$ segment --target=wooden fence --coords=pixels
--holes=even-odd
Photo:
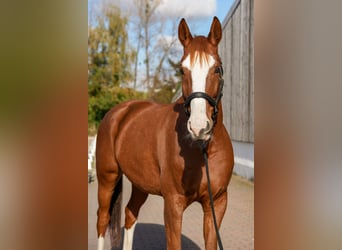
[[[253,28],[254,22],[253,18],[254,0],[236,0],[226,17],[222,23],[223,31],[223,36],[219,46],[219,52],[223,64],[225,85],[224,88],[223,104],[224,118],[224,123],[232,139],[236,141],[247,142],[254,142],[254,49]]]

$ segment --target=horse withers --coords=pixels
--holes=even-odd
[[[98,129],[96,152],[96,163],[98,186],[98,200],[99,204],[97,225],[98,237],[98,250],[102,250],[106,228],[110,225],[112,243],[113,247],[120,247],[120,222],[122,178],[123,173],[132,184],[132,191],[130,199],[125,209],[125,216],[123,250],[132,249],[134,230],[140,209],[146,200],[149,194],[161,195],[164,200],[164,221],[168,249],[181,249],[181,229],[183,212],[194,201],[200,202],[204,211],[203,229],[206,249],[217,249],[217,242],[210,205],[206,175],[201,146],[206,145],[214,204],[218,227],[221,223],[227,206],[227,189],[232,173],[234,163],[232,146],[230,138],[223,124],[223,116],[221,98],[223,85],[221,60],[218,54],[218,45],[222,36],[221,24],[218,19],[214,16],[208,37],[200,36],[193,37],[185,20],[181,20],[178,30],[178,37],[184,49],[184,53],[181,60],[182,82],[182,96],[173,104],[161,104],[145,101],[129,101],[116,106],[105,115]]]

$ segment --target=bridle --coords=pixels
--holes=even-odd
[[[218,104],[221,98],[222,98],[223,92],[224,79],[222,78],[223,74],[223,69],[221,65],[216,68],[215,73],[219,73],[219,78],[220,76],[219,83],[219,89],[216,98],[210,97],[207,93],[203,92],[194,92],[190,94],[186,99],[184,96],[185,100],[183,105],[187,118],[191,117],[190,116],[190,110],[189,112],[190,102],[195,98],[203,98],[208,101],[208,102],[214,109],[212,116],[212,119],[215,124],[218,112]]]

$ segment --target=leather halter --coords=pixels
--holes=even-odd
[[[216,70],[215,72],[219,73],[220,77],[218,95],[217,93],[216,99],[208,95],[207,93],[203,92],[194,92],[190,94],[186,99],[185,97],[185,101],[183,105],[185,112],[186,115],[189,119],[190,115],[190,110],[189,112],[190,102],[195,98],[203,98],[208,101],[208,102],[214,109],[212,116],[212,119],[215,124],[216,120],[216,119],[218,111],[218,104],[223,94],[222,92],[223,90],[224,81],[222,77],[223,75],[223,70],[222,66],[219,66]]]

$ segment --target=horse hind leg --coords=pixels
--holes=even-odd
[[[125,209],[125,224],[124,237],[123,250],[131,250],[133,245],[133,239],[135,227],[137,222],[137,218],[141,207],[144,203],[146,200],[148,196],[148,194],[140,190],[132,184],[132,191],[130,199]]]
[[[122,176],[118,173],[109,173],[103,174],[98,174],[98,199],[99,207],[97,213],[98,218],[97,221],[98,243],[98,250],[104,250],[104,239],[105,235],[108,225],[110,226],[111,240],[111,244],[115,247],[119,247],[121,234],[120,235],[121,210],[122,188]]]

